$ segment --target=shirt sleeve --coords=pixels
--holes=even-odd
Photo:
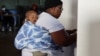
[[[60,21],[53,17],[46,17],[44,18],[40,18],[36,23],[36,24],[45,28],[51,33],[52,32],[54,32],[64,29],[64,26],[59,22]]]
[[[55,21],[56,20],[52,21],[53,22],[49,23],[49,25],[44,26],[48,28],[46,29],[49,29],[49,32],[54,32],[64,29],[63,25],[58,21],[57,20]]]

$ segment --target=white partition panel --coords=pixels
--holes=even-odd
[[[100,56],[100,0],[78,0],[78,35],[77,50],[77,56]]]

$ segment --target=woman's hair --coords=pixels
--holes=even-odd
[[[49,8],[55,7],[59,5],[62,5],[62,1],[60,0],[45,0],[44,9],[45,10],[47,10]]]

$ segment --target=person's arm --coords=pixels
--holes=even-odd
[[[51,33],[52,38],[54,42],[58,45],[63,46],[67,46],[77,41],[76,40],[77,35],[76,34],[68,35],[66,33],[64,29],[62,29],[62,30],[54,32]]]
[[[77,38],[76,34],[70,35],[68,35],[68,34],[65,30],[63,25],[56,19],[55,18],[50,16],[51,15],[46,14],[46,16],[42,16],[45,14],[41,13],[43,14],[40,14],[39,18],[36,23],[38,25],[43,27],[48,30],[51,35],[51,37],[55,43],[56,44],[60,46],[66,46],[75,42],[76,42],[76,36]]]

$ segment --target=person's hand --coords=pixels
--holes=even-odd
[[[77,35],[77,32],[74,32],[69,35]]]
[[[66,30],[66,31],[69,35],[75,32],[77,32],[77,29],[72,29],[74,30]]]
[[[72,32],[72,33],[77,32],[77,29],[73,29]]]

